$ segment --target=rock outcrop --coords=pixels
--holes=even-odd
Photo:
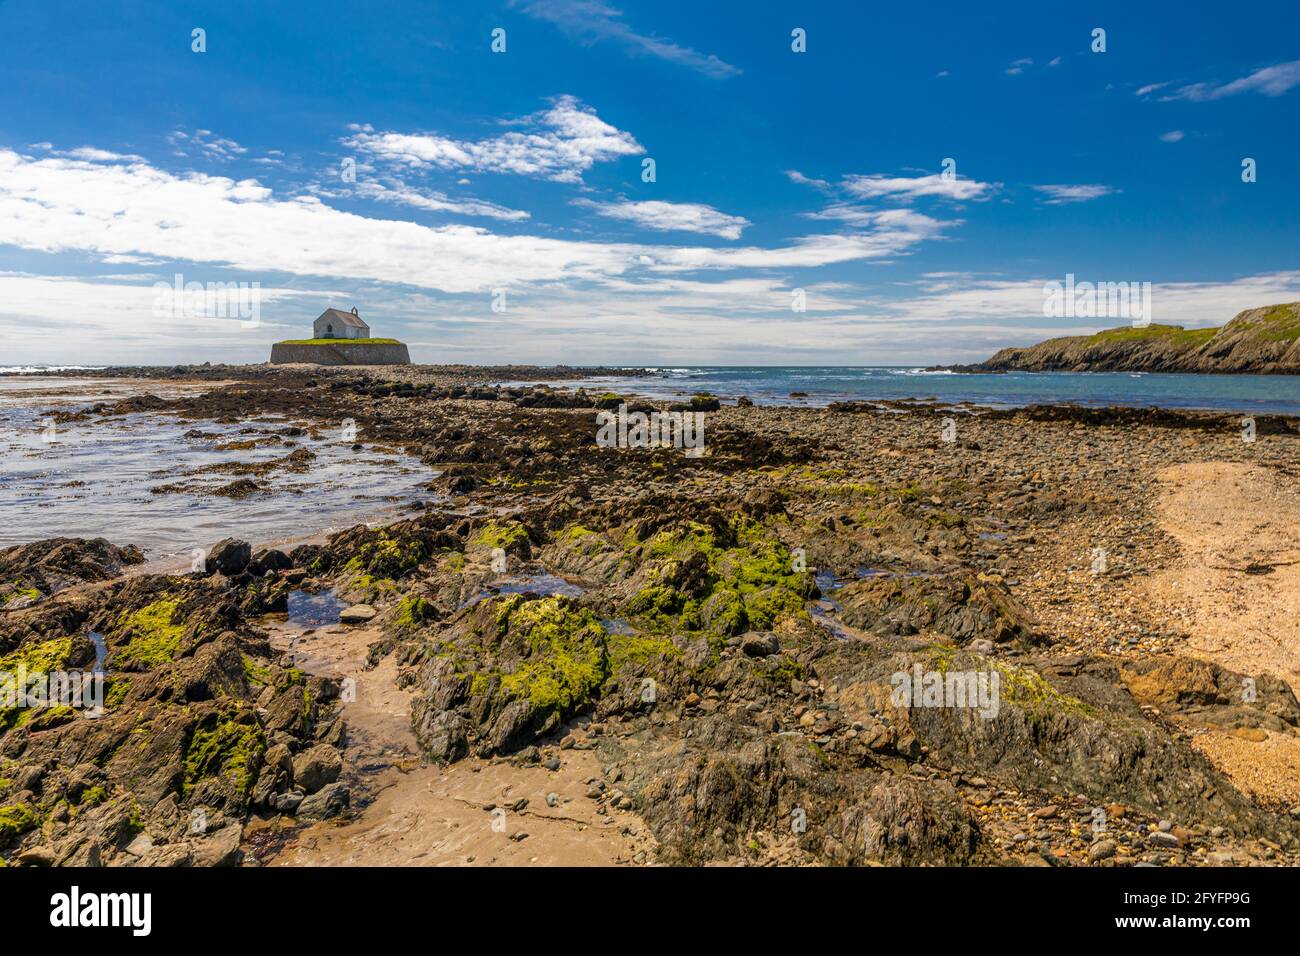
[[[1180,326],[1154,324],[1144,327],[1119,327],[1091,335],[1054,338],[1030,347],[1003,349],[981,364],[957,367],[958,371],[979,372],[1023,371],[1120,371],[1221,373],[1300,374],[1300,302],[1244,310],[1225,326],[1189,330]]]

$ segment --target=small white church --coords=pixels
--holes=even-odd
[[[360,318],[355,306],[349,313],[333,308],[326,309],[314,322],[313,337],[317,339],[337,338],[342,339],[368,339],[370,335],[369,326]]]

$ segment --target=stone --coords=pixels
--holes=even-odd
[[[206,838],[193,844],[193,862],[195,866],[208,867],[235,866],[243,859],[240,845],[242,826],[237,822],[232,822]]]
[[[154,845],[152,838],[146,833],[141,833],[134,838],[125,848],[125,852],[136,857],[143,857]]]
[[[272,806],[279,812],[289,814],[294,814],[306,795],[296,791],[292,791],[287,793],[276,795],[272,801]]]
[[[283,572],[289,570],[292,566],[292,562],[285,552],[275,549],[264,549],[255,553],[249,563],[248,570],[259,577],[269,572]]]
[[[215,544],[209,551],[205,560],[205,571],[209,573],[219,573],[228,577],[240,574],[247,568],[252,556],[251,546],[247,541],[227,537]]]
[[[377,613],[373,607],[365,604],[358,604],[345,609],[340,613],[340,622],[349,625],[356,625],[366,623],[373,619]]]
[[[52,866],[56,863],[55,853],[47,846],[38,846],[22,852],[17,856],[17,861],[24,866],[36,866],[47,867]]]
[[[323,787],[336,781],[342,771],[342,759],[338,751],[326,745],[317,745],[297,755],[293,761],[293,781],[309,794],[315,793]]]
[[[764,632],[751,632],[742,636],[741,643],[741,651],[749,657],[765,657],[778,653],[780,646],[776,635]]]
[[[320,820],[332,818],[344,812],[350,806],[350,794],[344,783],[336,782],[326,786],[316,793],[304,798],[299,806],[296,814],[299,819]]]
[[[1091,863],[1095,863],[1113,857],[1116,853],[1117,847],[1114,841],[1108,840],[1101,840],[1093,845],[1089,850],[1087,860]]]

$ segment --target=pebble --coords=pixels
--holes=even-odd
[[[1114,856],[1117,850],[1116,844],[1110,840],[1101,840],[1093,845],[1088,852],[1088,862],[1095,863]]]

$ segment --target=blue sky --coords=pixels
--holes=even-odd
[[[376,334],[403,337],[417,361],[662,364],[923,364],[980,359],[999,347],[1121,324],[1116,318],[1044,318],[1043,283],[1074,273],[1080,281],[1152,282],[1154,321],[1219,325],[1240,309],[1300,298],[1299,185],[1291,168],[1300,145],[1300,23],[1288,4],[1092,4],[1070,13],[1042,3],[926,4],[891,10],[859,3],[648,3],[629,0],[519,0],[502,3],[273,4],[0,0],[5,108],[0,113],[0,337],[0,364],[263,360],[275,339],[304,336],[321,308],[357,306]],[[257,283],[257,323],[208,307],[160,308],[155,283]],[[1244,158],[1256,160],[1257,181],[1242,182]],[[791,50],[794,29],[806,31],[806,53]],[[1105,29],[1105,52],[1092,52],[1094,28]],[[493,30],[505,30],[505,52],[492,52]],[[193,30],[203,29],[206,51],[194,52]]]

